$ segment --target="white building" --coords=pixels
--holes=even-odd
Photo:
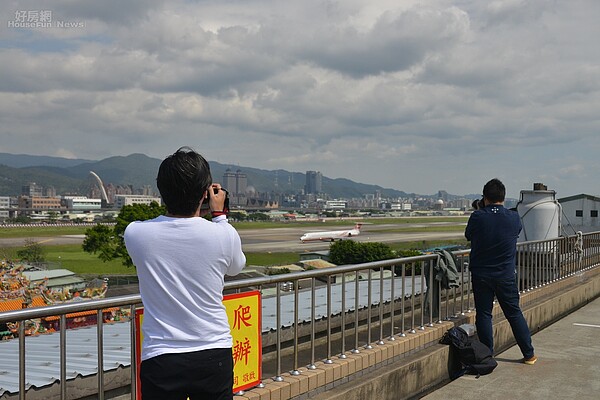
[[[97,210],[101,209],[102,204],[101,203],[101,199],[91,199],[85,196],[63,196],[62,198],[67,209],[72,210]]]
[[[10,218],[9,210],[10,206],[10,197],[4,196],[0,196],[0,220],[4,220]]]
[[[346,201],[342,200],[327,200],[325,204],[325,209],[332,210],[338,210],[345,209],[347,204]]]
[[[63,213],[61,220],[64,222],[68,222],[77,220],[83,222],[94,222],[97,216],[101,214],[93,213],[82,213],[72,212],[68,212],[64,214]]]
[[[599,215],[600,205],[600,197],[584,194],[581,194],[563,198],[558,200],[562,208],[562,213],[561,230],[567,235],[571,235],[578,231],[589,232],[600,230],[600,219]]]
[[[114,208],[121,209],[123,206],[137,204],[145,204],[149,205],[153,202],[158,202],[156,203],[161,204],[161,198],[152,196],[138,195],[115,195],[114,200]]]

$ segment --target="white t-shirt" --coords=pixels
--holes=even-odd
[[[151,220],[133,222],[126,228],[124,236],[126,247],[137,269],[140,292],[144,306],[142,361],[166,353],[181,353],[216,348],[232,348],[232,339],[225,309],[221,300],[225,275],[236,275],[244,268],[246,259],[241,249],[241,240],[236,230],[229,224],[224,216],[215,217],[212,222],[200,217],[180,218],[161,216]]]

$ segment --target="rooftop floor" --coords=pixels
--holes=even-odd
[[[525,365],[520,362],[522,355],[516,345],[496,356],[498,366],[493,373],[476,379],[474,375],[465,375],[422,398],[426,400],[464,399],[487,400],[526,399],[530,400],[567,399],[598,399],[600,388],[600,297],[585,306],[539,332],[533,336],[533,342],[538,360],[534,366]]]

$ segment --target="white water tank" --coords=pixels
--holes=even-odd
[[[534,183],[534,190],[524,190],[520,192],[520,199],[516,207],[522,223],[523,228],[518,239],[519,242],[551,239],[559,237],[560,233],[560,225],[561,207],[555,197],[556,191],[548,190],[546,186],[539,183]]]

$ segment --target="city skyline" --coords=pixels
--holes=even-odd
[[[580,193],[600,194],[599,154],[600,59],[595,38],[600,35],[600,3],[594,0],[562,2],[507,0],[484,2],[473,0],[418,0],[276,2],[272,0],[226,1],[170,1],[81,3],[53,0],[42,3],[25,0],[8,3],[0,13],[0,118],[1,152],[25,153],[97,160],[112,156],[142,153],[160,159],[187,144],[212,161],[248,165],[266,170],[319,171],[333,178],[342,177],[416,193],[450,190],[460,193],[479,193],[485,181],[495,177],[503,180],[511,197],[541,181],[562,197]]]
[[[425,193],[408,192],[400,188],[381,187],[371,182],[357,182],[345,177],[340,177],[343,186],[354,185],[362,187],[360,196],[337,196],[332,188],[323,189],[323,177],[331,185],[339,178],[332,178],[325,175],[320,171],[309,170],[303,172],[278,169],[272,170],[257,169],[251,166],[242,166],[238,164],[222,164],[207,160],[213,167],[213,180],[220,183],[230,191],[230,196],[241,195],[239,201],[243,203],[243,198],[247,188],[256,193],[255,182],[249,181],[246,171],[252,171],[252,175],[264,184],[265,180],[273,184],[262,188],[263,195],[269,192],[283,195],[290,193],[310,195],[322,195],[326,198],[352,199],[374,195],[380,196],[382,191],[392,191],[398,194],[383,196],[388,199],[429,198],[439,198],[447,202],[449,196],[456,198],[472,198],[481,194],[475,193],[461,193],[454,190],[438,189]],[[63,163],[67,162],[70,168],[79,165],[70,163],[76,160],[58,157],[26,155],[15,155],[7,153],[0,153],[0,163],[16,169],[35,167],[44,168],[48,166],[59,167],[54,172],[59,171]],[[134,186],[131,182],[124,180],[103,182],[106,191],[110,186],[112,195],[116,193],[121,194],[148,194],[152,191],[157,194],[157,187],[152,188],[154,177],[152,172],[147,175],[148,181]],[[113,174],[121,168],[127,168],[128,172],[135,170],[134,164],[128,162],[125,167],[121,164],[116,168],[110,163],[111,157],[103,160],[80,160],[82,166],[87,172],[94,161],[108,166]],[[29,185],[37,186],[39,191],[43,192],[45,196],[53,196],[45,191],[50,190],[55,194],[56,188],[50,183],[30,179],[22,182],[23,189]],[[134,154],[120,158],[124,161],[133,156],[138,161],[140,157],[152,160],[158,166],[162,160],[151,158],[142,154]],[[103,181],[94,171],[89,171],[88,179],[96,184]],[[296,182],[305,182],[301,185],[291,186],[294,176],[303,176],[302,180],[296,177]],[[507,193],[507,199],[518,200],[519,194],[514,197]],[[534,181],[531,186],[518,189],[528,191],[533,189]],[[583,194],[591,195],[590,193],[580,192],[572,195]],[[134,176],[140,178],[139,171]],[[63,171],[70,176],[72,172]],[[365,191],[364,186],[371,187]],[[8,176],[11,181],[15,177]],[[98,197],[103,197],[99,191]],[[66,191],[67,196],[72,192]],[[142,165],[141,170],[146,170]]]

